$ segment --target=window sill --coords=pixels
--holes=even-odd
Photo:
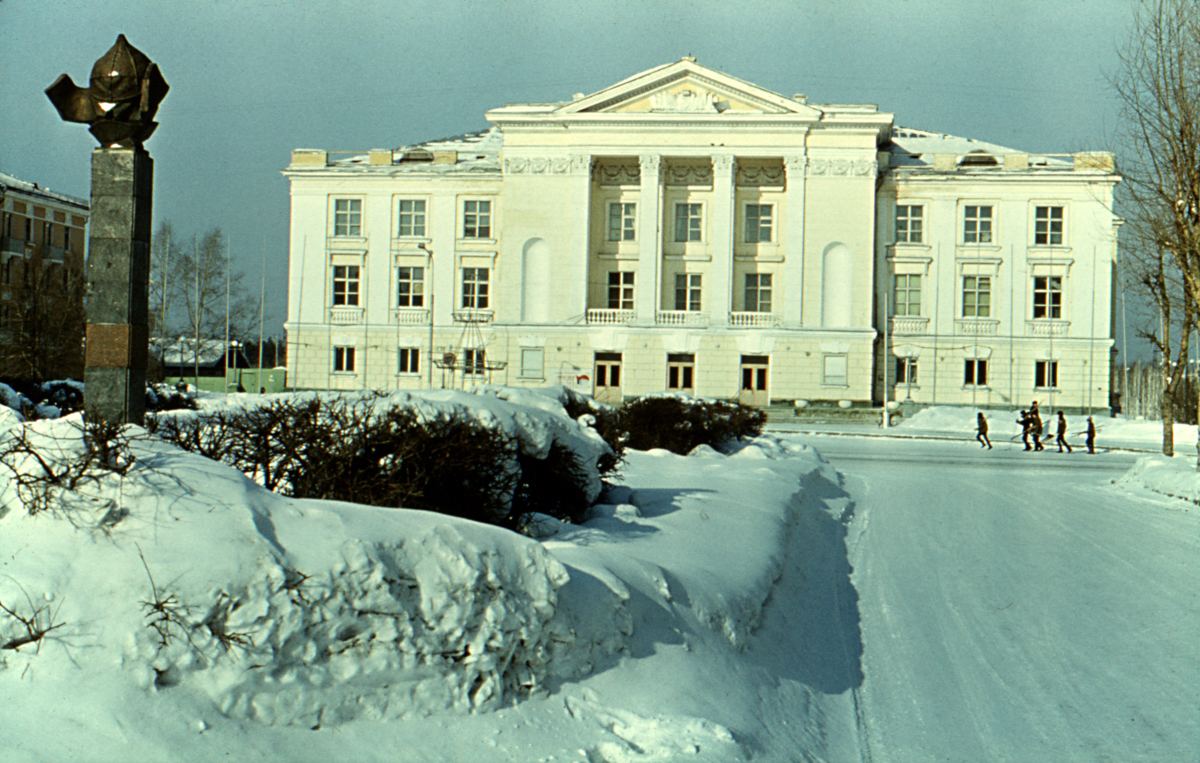
[[[826,382],[822,381],[821,387],[827,389],[841,389],[848,390],[849,388],[848,383],[838,383]]]
[[[487,238],[461,237],[456,240],[456,244],[460,246],[469,245],[481,245],[495,246],[497,242],[497,238]]]
[[[986,384],[980,385],[964,384],[962,388],[963,391],[986,391],[990,392],[991,388]]]
[[[542,382],[546,381],[545,376],[543,375],[533,376],[529,376],[521,375],[517,377],[517,381],[528,382]]]
[[[334,371],[330,373],[333,377],[344,378],[354,378],[358,376],[357,372],[353,371]]]

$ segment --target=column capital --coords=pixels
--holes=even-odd
[[[732,174],[736,165],[736,159],[733,155],[712,155],[712,163],[714,172],[728,173]]]
[[[657,173],[661,170],[662,159],[661,155],[653,154],[639,155],[639,164],[640,168],[643,173]]]

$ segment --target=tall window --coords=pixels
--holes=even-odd
[[[1062,276],[1035,276],[1034,280],[1033,303],[1033,319],[1056,319],[1061,318],[1062,286]]]
[[[398,373],[403,374],[418,374],[420,369],[420,352],[419,348],[399,348],[398,357]]]
[[[399,228],[398,235],[402,237],[424,237],[426,233],[426,200],[406,200],[399,201]]]
[[[701,274],[675,274],[675,311],[701,311],[702,278]]]
[[[772,241],[773,215],[773,204],[747,204],[745,208],[745,243],[764,243]]]
[[[745,312],[770,313],[772,308],[772,274],[756,273],[747,273],[745,277]]]
[[[630,310],[634,309],[634,285],[635,273],[631,271],[613,271],[608,273],[608,280],[607,303],[609,309]]]
[[[71,246],[71,230],[69,226],[64,226],[63,231],[63,248],[66,250],[70,250]]]
[[[398,307],[420,307],[424,305],[423,299],[424,285],[424,268],[403,266],[397,268],[397,283]]]
[[[43,222],[42,239],[42,244],[47,247],[52,245],[52,223],[48,222]]]
[[[896,358],[896,384],[914,385],[918,383],[918,368],[916,358],[905,357],[903,358]]]
[[[679,203],[675,205],[675,242],[702,241],[702,227],[703,217],[701,204]]]
[[[1056,246],[1063,244],[1063,206],[1035,206],[1035,245],[1047,245]]]
[[[360,285],[359,276],[360,266],[333,266],[333,284],[332,303],[336,306],[359,306],[359,289]]]
[[[1035,387],[1040,388],[1049,388],[1058,387],[1057,380],[1058,361],[1036,361],[1035,366]]]
[[[7,285],[12,284],[12,271],[14,258],[5,258],[2,266],[0,266],[0,283]]]
[[[607,241],[632,241],[636,239],[636,203],[609,203],[608,232]]]
[[[463,238],[491,238],[491,201],[465,201],[463,219]]]
[[[333,366],[334,372],[345,373],[355,372],[356,354],[356,348],[352,347],[334,347]]]
[[[963,317],[990,317],[990,303],[991,281],[990,276],[964,276],[963,281]]]
[[[979,359],[969,359],[965,361],[964,372],[964,386],[987,386],[987,361]]]
[[[340,236],[357,237],[361,236],[361,199],[336,199],[334,203],[334,236]]]
[[[895,242],[900,243],[921,243],[923,239],[923,205],[897,205],[895,223]]]
[[[921,298],[921,275],[899,274],[895,277],[894,300],[894,316],[920,316]]]
[[[964,214],[964,243],[989,243],[993,241],[992,228],[993,220],[992,213],[994,207],[990,206],[966,206]]]
[[[463,268],[462,291],[462,307],[468,309],[487,309],[489,305],[489,268]]]
[[[692,391],[694,387],[695,358],[694,354],[668,354],[667,377],[667,389],[674,391]]]

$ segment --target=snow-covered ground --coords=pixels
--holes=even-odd
[[[982,715],[1021,694],[1001,681],[964,680],[971,692],[994,692],[976,703],[987,730],[930,725],[904,730],[904,689],[871,668],[910,672],[915,686],[938,685],[939,669],[914,649],[885,649],[880,630],[900,627],[881,587],[882,569],[916,569],[894,542],[865,557],[889,504],[882,483],[868,502],[860,489],[873,470],[867,457],[850,483],[802,436],[771,434],[724,454],[704,449],[684,458],[661,451],[631,453],[622,480],[582,526],[548,524],[540,541],[437,514],[278,497],[226,467],[139,436],[132,441],[133,468],[110,474],[32,517],[9,479],[0,520],[0,603],[0,646],[53,626],[40,641],[0,651],[0,746],[5,761],[120,760],[662,761],[813,760],[921,760],[939,744],[920,745],[918,735],[1029,760],[1147,759],[1142,735],[1121,734],[1064,749],[1075,723],[1043,724],[1043,745],[1033,750],[998,744],[1009,721],[1024,740],[1028,714]],[[1153,531],[1130,536],[1146,545],[1165,532],[1179,538],[1157,558],[1172,570],[1195,559],[1197,528],[1190,501],[1148,497],[1147,484],[1175,495],[1200,496],[1194,461],[1147,456],[1121,485],[1095,485],[1098,471],[1072,455],[1054,479],[1129,502],[1131,518],[1148,513]],[[481,420],[587,445],[595,440],[545,398],[492,391],[492,395],[412,396],[408,404],[463,407]],[[68,458],[83,446],[72,419],[25,424],[0,408],[1,436],[25,435]],[[973,436],[975,412],[938,409],[920,414],[889,433]],[[991,625],[971,615],[970,628],[931,631],[920,619],[886,639],[941,638],[960,645]],[[1084,539],[1088,547],[1046,547],[1069,570],[1072,555],[1111,545],[1120,525],[1104,521]],[[1154,442],[1156,423],[1103,420],[1100,444],[1120,426],[1123,440]],[[1183,710],[1141,713],[1155,721],[1184,719],[1158,750],[1180,751],[1179,735],[1199,714],[1194,702]],[[1171,589],[1180,635],[1197,634],[1196,600]],[[1143,582],[1128,574],[1117,601],[1130,600]],[[946,588],[917,593],[935,613]],[[917,457],[904,470],[956,468]],[[925,538],[914,530],[905,545],[920,555]],[[1067,608],[1079,600],[1068,589],[1051,602]],[[993,440],[1004,436],[1003,423],[993,419]],[[1196,442],[1193,426],[1176,443]],[[983,676],[983,663],[959,667]]]

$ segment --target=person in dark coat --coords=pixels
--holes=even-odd
[[[1086,438],[1086,446],[1089,454],[1094,454],[1094,446],[1096,430],[1092,417],[1090,415],[1087,419]]]
[[[988,436],[988,424],[983,412],[977,413],[977,440],[981,442],[981,447],[985,447],[988,449],[993,449]]]
[[[1065,417],[1064,412],[1060,410],[1058,414],[1056,445],[1058,445],[1060,454],[1066,447],[1068,454],[1072,452],[1072,448],[1066,440],[1067,430],[1068,426]]]
[[[1043,451],[1042,437],[1044,429],[1038,408],[1038,401],[1033,401],[1029,414],[1031,421],[1031,433],[1034,439],[1034,451]]]
[[[1020,418],[1016,421],[1022,427],[1021,436],[1024,446],[1024,450],[1028,451],[1032,449],[1029,442],[1029,437],[1032,430],[1032,420],[1027,411],[1023,410],[1020,413]]]

